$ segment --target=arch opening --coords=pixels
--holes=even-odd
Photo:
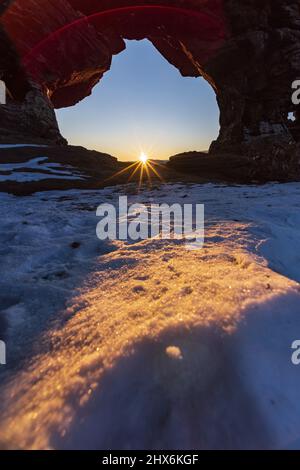
[[[20,0],[15,0],[5,12],[2,19],[6,32],[13,40],[20,57],[22,66],[31,83],[37,84],[43,95],[56,109],[72,106],[91,94],[94,87],[111,67],[112,57],[125,49],[125,40],[139,40],[148,39],[161,54],[185,76],[194,77],[203,76],[216,89],[214,81],[202,68],[202,64],[219,49],[226,35],[221,0],[206,1],[195,7],[193,2],[175,4],[168,1],[137,2],[133,0],[106,2],[99,9],[99,2],[92,1],[83,3],[70,0],[65,8],[69,21],[55,22],[47,32],[39,31],[34,23],[28,18],[27,28],[20,32],[20,26],[17,16]],[[189,41],[193,42],[196,38],[197,47],[201,45],[201,53],[196,59],[188,44]],[[28,0],[29,6],[34,10],[34,2]],[[79,51],[79,43],[84,53]],[[25,47],[25,35],[27,42]]]
[[[143,151],[152,159],[167,160],[170,156],[196,150],[207,151],[212,141],[219,135],[219,112],[214,90],[202,77],[194,78],[184,77],[159,54],[148,40],[141,41],[126,41],[126,50],[114,57],[110,71],[106,73],[101,81],[94,89],[92,95],[74,106],[55,111],[62,133],[72,145],[83,145],[115,156],[122,161],[131,161],[138,158]]]
[[[212,14],[207,7],[203,10],[165,5],[161,1],[157,4],[122,6],[100,10],[98,5],[96,11],[85,10],[88,15],[72,21],[56,29],[35,44],[27,51],[22,51],[22,64],[28,75],[36,82],[43,83],[44,91],[51,101],[55,108],[71,106],[91,92],[96,83],[102,79],[104,73],[110,68],[112,57],[125,49],[125,41],[149,39],[162,55],[173,65],[179,69],[183,76],[197,77],[202,75],[216,90],[216,85],[212,77],[203,70],[202,66],[221,46],[226,36],[224,21],[221,15]],[[61,56],[59,52],[54,54],[54,50],[59,51],[61,45],[65,44],[72,54],[70,44],[73,40],[77,41],[85,32],[91,28],[97,32],[109,31],[109,36],[116,33],[118,37],[114,44],[115,37],[108,43],[106,38],[101,37],[98,60],[101,64],[101,70],[97,70],[93,73],[86,69],[86,64],[82,64],[83,74],[73,71],[70,77],[63,76],[61,83],[56,81],[54,86],[52,78],[53,69],[63,70],[63,75],[68,75],[69,71],[65,71],[65,63],[61,62]],[[184,42],[195,39],[201,43],[201,53],[197,60],[193,59],[193,54]],[[44,83],[42,82],[45,76],[50,78]],[[88,88],[83,90],[83,84]],[[223,2],[217,1],[218,5]]]

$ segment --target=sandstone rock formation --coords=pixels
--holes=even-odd
[[[291,101],[293,80],[300,79],[300,0],[102,0],[3,0],[0,2],[1,24],[0,35],[1,43],[0,76],[6,83],[9,93],[9,103],[0,107],[0,141],[23,141],[60,144],[66,143],[60,134],[53,109],[73,105],[91,93],[92,89],[110,67],[112,56],[125,48],[124,39],[139,39],[148,38],[167,60],[187,76],[203,76],[215,90],[220,111],[220,134],[209,150],[212,155],[227,154],[248,155],[250,161],[269,159],[269,150],[279,145],[281,157],[288,162],[291,147],[295,155],[300,154],[297,143],[300,139],[299,110]],[[293,112],[297,120],[293,122],[288,120],[288,114]],[[299,168],[293,167],[292,173],[296,174]]]
[[[266,138],[258,139],[250,145],[245,145],[242,153],[230,152],[223,152],[215,154],[200,152],[188,152],[177,155],[171,157],[167,165],[169,169],[188,175],[191,180],[205,182],[216,181],[242,184],[249,183],[265,183],[269,181],[289,182],[290,181],[299,181],[300,177],[299,170],[300,167],[299,162],[300,149],[298,144],[291,144],[287,147],[285,143],[279,142],[272,137]]]

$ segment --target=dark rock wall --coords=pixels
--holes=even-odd
[[[273,137],[277,141],[289,142],[294,141],[289,129],[288,112],[297,111],[291,100],[291,87],[294,80],[300,77],[300,2],[296,0],[274,0],[270,1],[254,0],[245,0],[241,2],[234,0],[229,0],[226,5],[227,16],[231,19],[232,37],[226,43],[218,55],[207,66],[208,73],[216,77],[218,101],[221,112],[221,129],[219,139],[213,146],[214,151],[221,150],[230,150],[242,143],[250,144],[258,138]],[[299,134],[293,136],[296,140],[300,138]]]

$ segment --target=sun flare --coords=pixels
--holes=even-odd
[[[146,153],[141,152],[137,160],[130,164],[125,166],[124,168],[110,176],[106,181],[119,177],[128,173],[127,183],[133,181],[137,181],[139,189],[145,181],[148,181],[148,184],[152,185],[152,178],[158,179],[164,183],[164,180],[160,173],[160,169],[164,170],[164,166],[155,161],[150,159]]]
[[[148,160],[148,156],[143,152],[142,152],[139,158],[140,162],[145,165],[146,164]]]

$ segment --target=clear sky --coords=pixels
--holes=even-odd
[[[73,107],[56,111],[62,133],[68,140],[70,144],[80,145],[116,156],[121,160],[136,160],[142,151],[152,158],[166,159],[177,153],[190,150],[207,150],[211,141],[217,137],[219,126],[219,112],[214,92],[210,86],[201,78],[185,78],[157,52],[150,42],[144,41],[128,41],[126,51],[114,57],[111,69],[94,89],[92,95]]]

